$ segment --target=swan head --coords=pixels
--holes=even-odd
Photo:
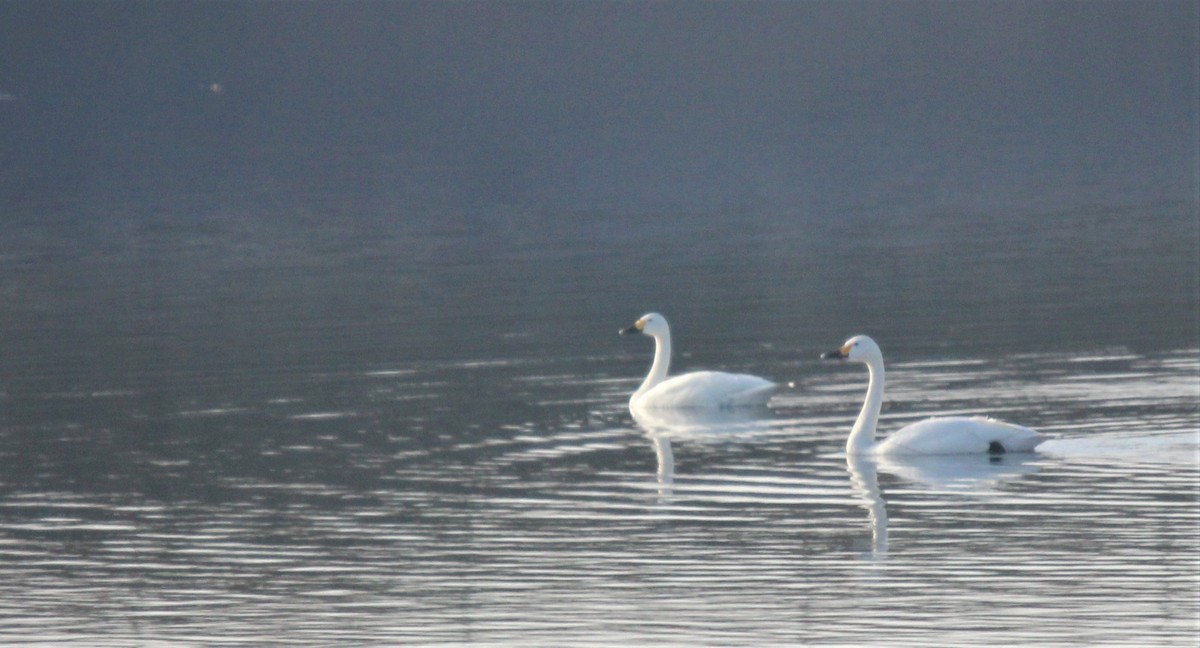
[[[846,360],[867,363],[882,359],[882,353],[875,341],[866,335],[858,335],[849,339],[837,350],[822,354],[821,359],[829,359]]]
[[[657,313],[648,313],[640,318],[631,326],[618,332],[623,335],[639,333],[652,336],[657,338],[668,333],[669,329],[666,319],[661,315]]]

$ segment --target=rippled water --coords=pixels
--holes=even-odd
[[[1200,343],[1196,331],[1197,261],[1194,213],[1186,199],[991,213],[844,208],[692,213],[555,212],[505,207],[391,212],[324,194],[277,203],[158,211],[173,200],[25,205],[0,232],[0,463],[0,642],[9,645],[635,645],[1176,645],[1194,643],[1200,631],[1200,458]],[[1055,438],[1037,455],[907,461],[848,459],[841,450],[865,389],[865,370],[816,359],[856,332],[879,339],[889,363],[883,431],[933,413],[987,414],[1037,428]],[[649,365],[651,343],[615,333],[649,309],[666,313],[675,334],[676,370],[704,368],[751,372],[788,384],[767,410],[700,420],[668,415],[633,418],[625,403]]]
[[[794,355],[754,365],[755,372],[793,382],[764,412],[634,420],[624,405],[650,348],[615,338],[609,354],[302,367],[255,374],[198,372],[165,376],[161,384],[125,388],[8,391],[0,447],[6,471],[0,481],[0,640],[8,644],[167,645],[355,644],[663,645],[956,644],[1178,645],[1196,638],[1200,511],[1197,507],[1197,349],[954,357],[891,362],[884,430],[932,412],[987,413],[1031,425],[1055,437],[1040,455],[894,460],[849,459],[840,451],[865,386],[865,371]]]

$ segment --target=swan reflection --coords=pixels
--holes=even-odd
[[[888,549],[888,520],[885,502],[878,483],[876,460],[870,456],[854,454],[846,455],[847,470],[850,475],[851,487],[854,492],[863,502],[862,506],[867,510],[872,537],[871,554],[877,557],[886,556]]]
[[[674,472],[674,458],[670,439],[664,436],[651,434],[650,436],[655,450],[657,461],[656,479],[660,487],[660,495],[668,495],[673,484]]]
[[[631,404],[630,412],[634,420],[650,439],[654,448],[658,464],[656,475],[661,495],[669,495],[674,479],[674,459],[672,447],[672,440],[695,440],[710,441],[732,439],[744,439],[746,435],[766,429],[772,411],[764,407],[716,410],[710,409],[671,409],[639,407]]]
[[[935,456],[882,456],[874,458],[880,470],[897,476],[906,481],[922,485],[936,491],[982,494],[993,492],[1003,483],[1017,477],[1036,472],[1039,466],[1037,454],[1022,453],[995,456],[979,455]]]
[[[762,430],[768,419],[772,417],[772,411],[765,407],[755,407],[720,409],[676,409],[630,406],[630,411],[636,423],[649,433],[670,436],[674,438],[703,438],[714,439],[725,438],[742,433]]]
[[[872,557],[884,557],[888,551],[888,518],[885,499],[879,485],[878,472],[882,471],[896,476],[905,481],[923,486],[935,491],[957,493],[984,494],[995,492],[1003,482],[1038,471],[1037,455],[1009,455],[998,457],[976,456],[879,456],[848,454],[846,460],[852,490],[861,501],[861,506],[867,510],[872,539],[871,552]]]

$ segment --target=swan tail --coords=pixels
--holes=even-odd
[[[764,381],[765,384],[759,385],[742,391],[732,395],[730,399],[730,405],[736,407],[765,405],[778,389],[780,385],[768,381]]]
[[[971,419],[985,425],[989,431],[988,437],[989,449],[994,448],[999,452],[1014,453],[1033,452],[1037,446],[1046,441],[1048,437],[1030,428],[997,420],[989,417],[974,417]]]

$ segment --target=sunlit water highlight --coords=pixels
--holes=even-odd
[[[1197,351],[1148,356],[1134,354],[1089,358],[1026,356],[893,364],[881,431],[932,413],[988,413],[1036,427],[1054,437],[1040,454],[898,460],[845,457],[841,449],[865,388],[863,372],[810,362],[759,369],[794,383],[765,412],[632,417],[624,404],[638,377],[617,375],[621,357],[534,361],[424,363],[304,376],[255,393],[150,413],[131,406],[151,396],[126,391],[7,395],[6,407],[40,423],[0,431],[0,451],[11,468],[0,482],[0,640],[7,644],[170,645],[488,644],[495,645],[793,645],[797,643],[917,645],[958,644],[1104,645],[1176,645],[1196,633],[1200,511],[1197,507]],[[472,388],[473,407],[463,407],[464,384]]]

